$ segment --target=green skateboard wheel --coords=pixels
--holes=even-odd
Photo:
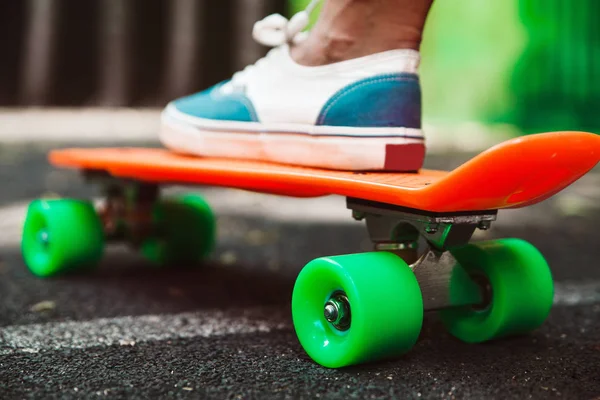
[[[198,263],[212,251],[216,238],[216,224],[214,215],[209,205],[202,197],[191,194],[160,200],[153,208],[153,221],[157,229],[158,234],[144,242],[141,250],[145,257],[157,264],[161,265],[175,263]]]
[[[554,290],[550,268],[541,253],[527,242],[517,239],[503,239],[472,244],[453,250],[452,253],[470,277],[488,287],[483,296],[485,303],[478,307],[466,306],[446,309],[440,312],[441,319],[454,336],[465,342],[476,343],[513,335],[523,334],[538,328],[546,319],[552,306]],[[465,295],[461,291],[472,290],[473,285],[464,274],[455,274],[451,280],[450,287],[451,296]]]
[[[95,266],[101,259],[104,248],[104,240],[102,224],[92,204],[84,201],[63,199],[51,200],[36,200],[29,205],[22,233],[22,254],[26,264],[32,273],[40,277],[47,277],[71,270]]]
[[[410,350],[418,339],[423,319],[423,302],[419,285],[414,274],[405,262],[395,254],[384,252],[373,252],[361,254],[346,255],[316,259],[307,264],[299,274],[292,294],[292,308],[293,322],[299,341],[309,356],[316,362],[326,367],[338,368],[366,362],[396,357]]]

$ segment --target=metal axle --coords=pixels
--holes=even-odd
[[[347,296],[342,292],[337,292],[332,295],[330,299],[326,303],[324,309],[324,315],[327,321],[331,323],[337,330],[344,331],[349,329],[351,321],[350,305]]]

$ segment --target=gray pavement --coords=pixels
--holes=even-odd
[[[219,189],[202,189],[219,214],[219,242],[215,254],[202,267],[151,268],[139,257],[120,248],[111,248],[98,271],[43,280],[30,276],[19,255],[18,236],[26,202],[47,192],[71,196],[96,196],[96,188],[85,185],[74,172],[54,170],[44,159],[48,145],[0,144],[0,384],[0,398],[318,398],[480,399],[535,398],[600,399],[600,279],[598,233],[600,218],[600,170],[596,170],[554,198],[527,209],[500,212],[498,223],[478,238],[519,237],[533,242],[549,259],[556,282],[555,306],[546,325],[529,335],[480,345],[459,343],[444,330],[434,314],[427,315],[421,337],[413,350],[401,359],[338,370],[327,370],[310,361],[298,343],[291,324],[289,300],[295,277],[304,264],[315,257],[369,250],[369,243],[363,225],[350,219],[342,198],[290,199]],[[452,169],[472,154],[429,156],[426,166]],[[103,144],[66,142],[59,146]]]

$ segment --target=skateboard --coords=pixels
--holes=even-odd
[[[292,318],[298,339],[307,354],[316,362],[330,369],[396,357],[408,352],[418,340],[425,311],[437,311],[449,332],[460,340],[474,344],[531,331],[541,326],[551,310],[554,284],[549,266],[540,251],[521,239],[470,242],[475,231],[489,229],[497,216],[498,210],[530,206],[551,197],[590,171],[600,159],[600,136],[583,132],[549,132],[512,139],[494,146],[451,171],[423,170],[411,173],[333,171],[244,160],[193,157],[156,148],[105,148],[53,150],[48,159],[56,167],[79,170],[88,181],[101,185],[105,194],[101,207],[80,199],[37,199],[30,204],[23,228],[22,253],[30,272],[42,278],[99,264],[106,242],[123,242],[142,252],[150,261],[161,264],[197,262],[208,256],[215,243],[217,220],[206,201],[195,193],[171,198],[160,195],[162,185],[216,186],[294,197],[344,196],[352,218],[365,223],[374,248],[369,252],[323,257],[310,261],[298,274],[291,298]]]

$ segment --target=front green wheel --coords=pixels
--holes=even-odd
[[[484,288],[483,303],[479,306],[466,306],[447,309],[440,312],[441,319],[452,334],[463,341],[473,343],[488,341],[497,338],[526,333],[539,327],[546,319],[552,306],[554,290],[550,268],[541,253],[529,243],[518,239],[504,239],[471,244],[452,251],[454,256],[470,277]],[[450,295],[461,296],[461,291],[472,290],[473,285],[464,279],[470,279],[463,274],[455,274],[450,284]]]
[[[292,294],[292,312],[294,326],[300,343],[311,358],[325,367],[336,368],[388,358],[396,357],[410,350],[418,339],[423,321],[423,300],[416,277],[406,263],[396,255],[384,252],[369,253],[320,258],[316,259],[307,264],[299,274]]]
[[[216,236],[216,224],[214,215],[208,203],[202,197],[192,194],[161,200],[153,208],[153,223],[156,228],[156,232],[154,236],[146,240],[142,245],[142,253],[150,260],[159,265],[175,263],[187,263],[194,264],[200,261],[210,253],[214,247]]]
[[[33,274],[42,277],[47,277],[71,270],[95,266],[101,259],[104,247],[104,236],[101,222],[92,204],[84,201],[64,199],[55,199],[51,200],[36,200],[29,205],[22,233],[22,253],[25,263]]]

